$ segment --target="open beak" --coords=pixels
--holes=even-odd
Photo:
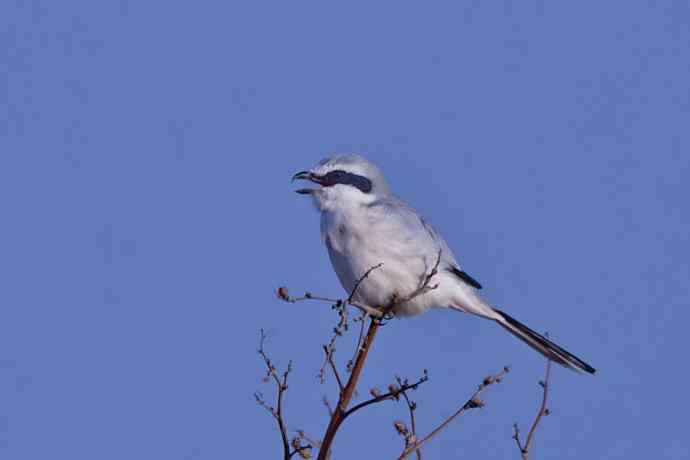
[[[292,176],[292,183],[296,180],[307,180],[318,184],[319,182],[318,178],[314,174],[309,171],[301,171]],[[314,193],[317,190],[305,188],[295,190],[296,193],[309,195]]]

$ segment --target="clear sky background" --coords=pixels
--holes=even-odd
[[[466,271],[483,283],[486,298],[537,330],[544,331],[600,370],[594,377],[554,368],[552,411],[539,430],[532,458],[688,459],[688,322],[690,318],[690,183],[690,6],[687,1],[537,2],[350,2],[5,1],[0,7],[0,457],[8,459],[180,459],[279,458],[281,446],[274,422],[252,399],[255,390],[271,395],[256,351],[260,327],[269,333],[268,349],[278,365],[295,360],[286,406],[289,427],[321,438],[327,421],[322,395],[334,396],[334,382],[319,385],[316,376],[335,316],[325,304],[281,304],[272,293],[279,284],[332,296],[344,296],[319,239],[318,216],[307,199],[292,192],[291,175],[333,152],[359,152],[380,165],[398,195],[413,205],[446,236]],[[514,369],[502,384],[485,393],[486,407],[456,422],[426,449],[425,458],[519,458],[511,437],[513,421],[526,428],[537,410],[544,359],[493,324],[448,311],[434,311],[417,318],[392,322],[381,331],[362,380],[362,394],[372,386],[386,387],[396,373],[412,378],[428,367],[431,380],[417,392],[419,430],[426,432],[463,402],[484,376],[508,364]],[[390,401],[349,420],[335,442],[333,458],[394,458],[402,448],[391,422],[407,417],[404,405]],[[352,335],[339,348],[341,363],[350,355]]]

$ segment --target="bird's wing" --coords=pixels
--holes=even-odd
[[[384,236],[394,240],[404,242],[405,250],[409,256],[423,257],[429,270],[435,265],[440,253],[440,261],[438,270],[445,270],[454,274],[465,283],[480,290],[481,286],[473,277],[462,271],[453,252],[440,234],[422,217],[412,208],[405,203],[395,198],[387,198],[378,201],[371,205],[370,214],[377,222],[377,227],[383,230]]]

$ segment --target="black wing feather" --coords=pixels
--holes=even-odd
[[[452,273],[459,277],[462,280],[471,286],[477,289],[483,289],[480,283],[465,272],[454,266],[447,269]]]

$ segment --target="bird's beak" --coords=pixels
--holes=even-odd
[[[294,174],[291,181],[293,182],[296,180],[308,180],[316,183],[320,183],[319,182],[315,175],[309,171],[301,171],[295,174]],[[297,193],[302,194],[312,194],[316,191],[313,189],[302,188],[294,191]]]
[[[294,174],[291,180],[293,182],[298,179],[303,180],[311,180],[312,176],[312,173],[308,171],[301,171],[295,174]]]

